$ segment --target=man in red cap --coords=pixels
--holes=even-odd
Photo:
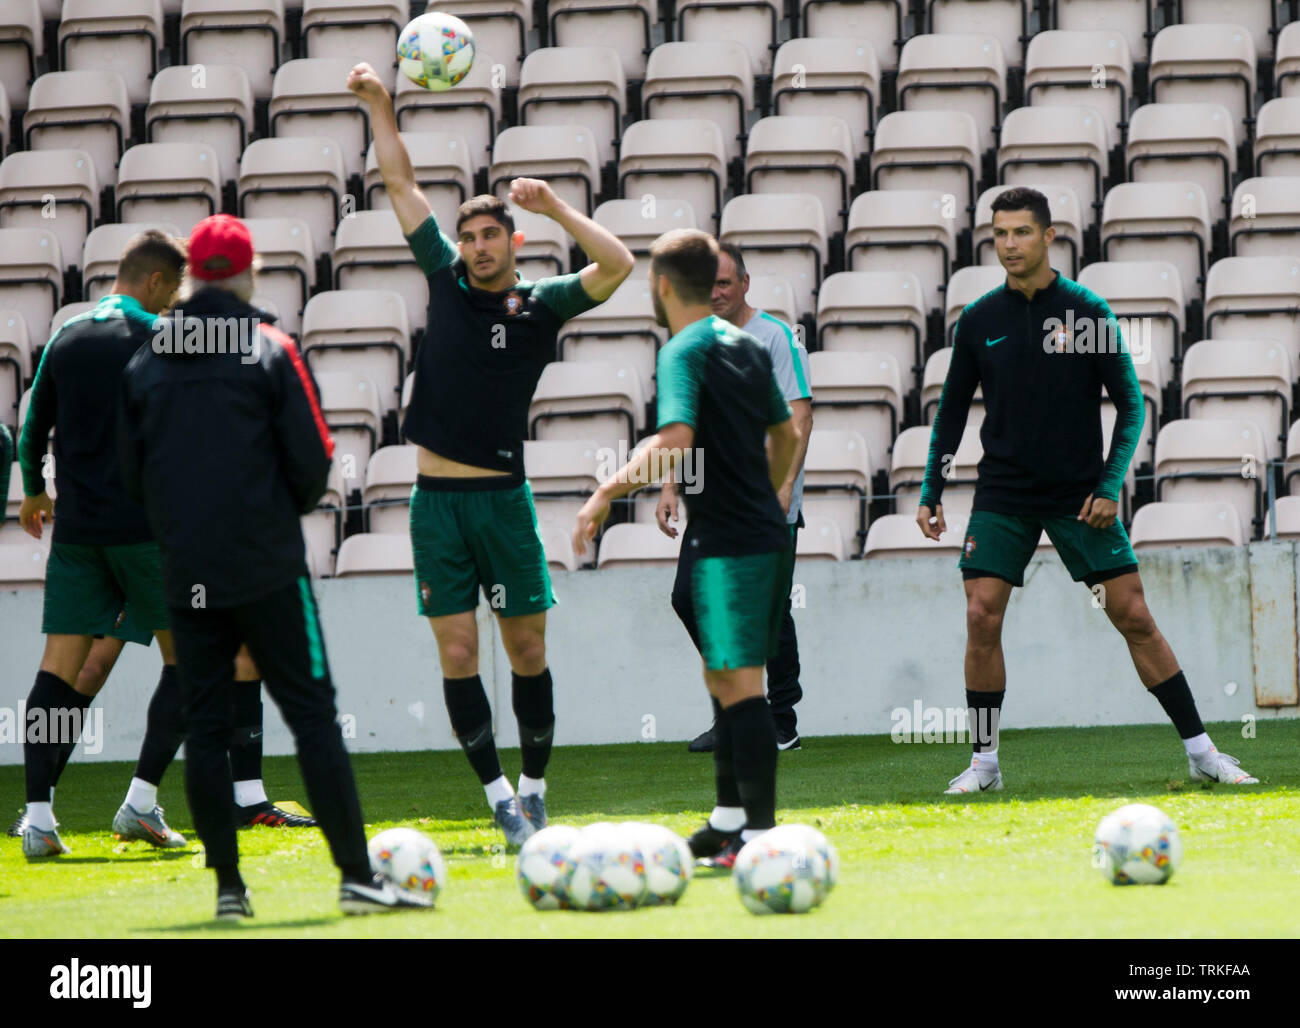
[[[182,301],[127,366],[120,405],[118,440],[125,487],[141,501],[161,550],[163,584],[187,713],[186,776],[191,813],[218,883],[217,918],[235,920],[253,916],[248,892],[239,873],[230,766],[225,756],[233,725],[227,696],[240,643],[246,644],[294,737],[307,793],[343,878],[338,901],[346,914],[416,905],[371,872],[359,799],[339,726],[320,624],[307,570],[299,516],[313,509],[325,489],[333,448],[310,375],[292,340],[265,322],[265,315],[249,304],[254,288],[254,248],[246,225],[233,217],[217,215],[200,222],[192,233]]]

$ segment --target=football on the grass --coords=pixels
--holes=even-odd
[[[444,859],[433,840],[413,829],[399,827],[385,830],[370,840],[368,848],[372,869],[397,888],[430,903],[435,902],[447,880],[447,871]]]
[[[1103,819],[1097,829],[1094,850],[1094,864],[1113,884],[1165,884],[1173,874],[1181,860],[1182,848],[1177,826],[1163,811],[1146,804],[1130,804],[1120,808]]]

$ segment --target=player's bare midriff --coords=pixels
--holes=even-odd
[[[497,477],[509,473],[469,465],[443,457],[426,448],[417,445],[417,467],[419,474],[431,477]]]

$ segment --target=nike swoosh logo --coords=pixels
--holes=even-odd
[[[165,842],[166,840],[164,835],[142,819],[137,819],[137,823],[141,825],[151,836],[160,841]]]
[[[990,347],[995,345],[1003,340],[1008,337],[1005,335],[991,340],[986,338],[986,346]]]
[[[995,780],[991,780],[987,783],[980,783],[980,790],[984,791],[993,785]]]
[[[1111,552],[1112,556],[1118,554],[1123,551],[1124,547],[1120,546],[1121,547],[1112,548]]]
[[[548,732],[541,735],[533,737],[533,741],[536,745],[547,741],[551,738],[551,733]]]
[[[250,733],[250,738],[255,739],[259,738],[264,734],[260,729],[259,731]]]
[[[535,603],[541,600],[544,594],[540,594],[529,597],[529,603]]]
[[[476,749],[486,739],[491,729],[484,729],[472,739],[466,741],[465,745],[467,749]]]

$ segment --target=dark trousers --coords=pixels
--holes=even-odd
[[[774,719],[779,729],[794,732],[796,724],[795,706],[802,698],[798,645],[790,598],[791,584],[787,582],[784,618],[781,625],[778,651],[766,663],[768,699]],[[699,652],[700,645],[691,589],[691,579],[696,558],[692,540],[690,523],[684,532],[671,598],[672,605]],[[791,551],[796,553],[798,528],[803,524],[801,515],[799,522],[790,526]]]
[[[187,719],[186,754],[186,788],[195,827],[206,849],[208,867],[234,866],[238,860],[231,774],[227,753],[233,725],[230,698],[235,654],[244,641],[264,678],[266,688],[292,732],[309,801],[339,867],[369,865],[361,809],[352,770],[336,718],[335,698],[313,595],[306,577],[241,606],[222,609],[169,608]]]

